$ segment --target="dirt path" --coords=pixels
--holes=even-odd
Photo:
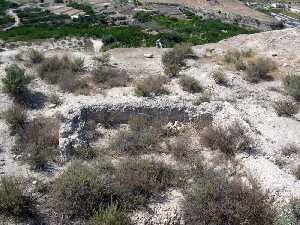
[[[7,11],[7,16],[13,17],[15,21],[16,22],[12,25],[8,27],[3,29],[3,31],[6,31],[11,29],[15,27],[18,27],[20,24],[20,19],[16,13],[14,13],[12,9]]]

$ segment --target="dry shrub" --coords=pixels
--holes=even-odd
[[[211,74],[213,78],[216,83],[217,84],[221,85],[226,86],[228,85],[228,81],[224,72],[225,71],[219,70],[215,70],[217,71],[212,72],[212,74]]]
[[[45,118],[37,118],[26,124],[25,130],[20,136],[19,140],[14,148],[14,151],[19,154],[22,154],[22,159],[27,162],[35,169],[45,169],[47,165],[51,162],[56,161],[56,157],[58,153],[59,137],[59,129],[60,123],[57,119]]]
[[[98,210],[97,211],[89,221],[88,225],[128,225],[130,224],[129,220],[124,212],[116,205],[112,205],[107,208],[101,208]]]
[[[119,70],[119,69],[107,66],[99,66],[93,70],[92,73],[94,80],[97,84],[99,84],[105,88],[110,88],[115,87],[126,86],[129,80],[129,77],[127,73],[123,70]]]
[[[182,44],[180,45],[176,45],[173,49],[168,51],[164,53],[162,57],[162,61],[164,69],[165,74],[171,77],[176,76],[177,76],[180,71],[186,64],[185,65],[185,60],[189,58],[194,57],[194,53],[189,44]]]
[[[119,152],[126,153],[131,155],[135,155],[143,153],[150,153],[159,150],[159,142],[161,141],[162,131],[159,127],[147,125],[136,125],[135,127],[131,126],[129,130],[123,130],[119,131],[115,137],[111,139],[111,141],[109,145],[109,149]],[[133,124],[133,122],[129,122],[129,124]]]
[[[58,106],[62,104],[62,100],[60,98],[57,94],[51,94],[49,98],[49,101],[50,103],[56,105],[54,106]]]
[[[300,148],[293,144],[290,144],[286,146],[281,149],[281,154],[284,156],[290,156],[294,154],[299,154],[300,152]]]
[[[187,136],[179,136],[167,143],[167,146],[168,150],[172,153],[176,160],[180,161],[183,160],[188,160],[191,155],[191,141],[189,137]]]
[[[214,150],[219,150],[224,153],[228,156],[232,156],[239,152],[243,151],[248,150],[253,146],[253,139],[248,135],[246,131],[239,122],[235,122],[231,125],[227,126],[220,126],[222,125],[215,126],[211,126],[205,129],[202,135],[202,139],[205,145],[209,147]]]
[[[137,82],[135,86],[135,93],[137,96],[146,97],[150,97],[157,96],[165,94],[169,93],[168,92],[164,86],[165,85],[167,80],[166,77],[162,76],[156,76],[158,77],[151,76]]]
[[[101,206],[105,207],[109,205],[113,199],[111,189],[110,191],[109,177],[107,173],[102,172],[101,176],[97,174],[97,170],[84,164],[78,162],[74,162],[70,167],[61,174],[55,181],[53,185],[51,194],[52,200],[53,210],[59,215],[66,220],[70,220],[80,218],[84,219],[90,217]]]
[[[193,189],[189,191],[186,199],[184,203],[185,218],[185,222],[190,225],[222,224],[239,225],[244,224],[259,225],[274,224],[276,212],[272,205],[273,201],[271,197],[266,193],[265,193],[253,182],[249,185],[244,184],[241,179],[237,178],[233,179],[229,179],[225,174],[217,173],[211,170],[202,170],[202,172],[199,176],[195,178],[196,182]]]
[[[22,129],[24,129],[25,123],[27,119],[27,113],[25,109],[21,106],[17,104],[15,104],[3,113],[3,118],[4,118],[6,123],[9,125],[11,133],[14,134],[21,130]]]
[[[290,100],[279,100],[274,102],[273,106],[276,112],[279,116],[292,116],[298,113],[299,109],[299,106],[294,102]]]
[[[208,102],[208,104],[211,100],[211,93],[206,91],[205,90],[202,94],[202,95],[195,97],[197,98],[193,101],[193,105],[198,106],[202,104],[203,103]]]
[[[84,64],[84,60],[80,58],[74,58],[72,59],[67,56],[61,58],[54,56],[49,58],[45,58],[39,66],[38,69],[38,74],[40,78],[46,81],[51,84],[58,84],[60,88],[64,91],[68,91],[75,92],[81,90],[84,85],[86,89],[87,84],[85,80],[78,78],[78,72],[82,71]]]
[[[277,67],[276,63],[271,59],[269,58],[262,57],[259,57],[248,60],[246,68],[246,77],[248,81],[255,83],[255,82],[259,82],[260,80],[264,80],[271,79],[270,72],[274,71]]]
[[[237,70],[245,70],[246,68],[245,58],[249,58],[253,56],[254,54],[253,50],[252,49],[244,50],[241,51],[237,49],[232,49],[228,51],[227,51],[224,57],[224,61],[227,63],[235,64],[234,65]]]
[[[242,58],[242,56],[241,52],[237,49],[230,49],[232,50],[228,50],[224,56],[224,61],[227,63],[234,63],[241,58]]]
[[[294,172],[294,176],[299,180],[300,180],[300,165],[298,165],[295,170]]]
[[[183,76],[180,80],[179,82],[182,87],[183,90],[186,91],[190,92],[191,93],[195,93],[200,92],[204,89],[203,88],[200,84],[199,81],[192,77],[188,76]]]
[[[113,188],[117,194],[122,200],[122,204],[126,206],[126,208],[134,208],[140,205],[145,205],[146,201],[150,198],[155,194],[165,190],[170,187],[178,186],[180,182],[180,177],[177,171],[166,165],[164,163],[141,159],[133,159],[135,158],[126,160],[120,164],[116,172],[115,177],[115,185]]]
[[[44,54],[38,50],[34,49],[30,49],[28,53],[28,55],[30,63],[34,64],[38,64],[42,62],[45,58]]]
[[[287,75],[283,81],[284,86],[287,93],[288,94],[293,97],[297,100],[300,100],[300,76],[295,74],[289,74],[288,77]]]

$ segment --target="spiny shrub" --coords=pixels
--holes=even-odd
[[[27,202],[25,197],[23,193],[23,190],[20,183],[20,180],[14,177],[6,176],[2,176],[0,179],[0,215],[4,215],[10,217],[19,218],[26,217],[27,212],[26,208],[27,206]]]
[[[89,221],[88,225],[130,225],[129,220],[123,211],[115,205],[112,205],[107,208],[101,208],[98,210],[96,212],[93,216]]]
[[[14,64],[11,65],[6,67],[5,70],[6,74],[2,81],[4,87],[4,91],[11,95],[15,97],[22,97],[19,95],[22,95],[27,88],[27,86],[30,82],[30,78],[29,77],[25,75],[25,70],[20,68],[18,65]]]
[[[104,89],[105,88],[109,88],[122,86],[126,86],[129,80],[129,76],[128,75],[125,71],[117,69],[112,67],[106,66],[99,66],[93,70],[92,73],[93,78],[96,83],[102,85]]]
[[[104,207],[108,206],[111,202],[113,200],[111,190],[109,187],[110,184],[108,175],[102,172],[101,176],[98,176],[97,171],[87,165],[78,162],[74,162],[70,167],[61,174],[54,182],[51,195],[53,207],[56,212],[63,217],[70,220],[75,219],[81,218],[83,219],[91,217],[96,210],[98,210],[101,205]]]
[[[27,113],[25,109],[21,106],[17,104],[15,104],[3,113],[3,118],[4,118],[6,123],[9,125],[11,133],[13,134],[17,133],[20,129],[24,129],[25,127],[25,123],[27,119]]]
[[[45,57],[43,53],[38,50],[34,49],[30,49],[28,53],[28,55],[29,59],[32,64],[36,64],[41,63],[44,59]]]
[[[180,45],[176,45],[173,49],[168,51],[164,53],[162,57],[162,61],[164,69],[165,74],[171,77],[175,76],[179,75],[178,74],[185,65],[185,60],[191,57],[194,57],[194,53],[189,44],[182,44]]]
[[[277,68],[277,66],[275,62],[272,59],[263,57],[259,57],[251,60],[248,60],[246,67],[246,76],[247,80],[254,83],[254,82],[258,82],[261,80],[271,79],[270,73],[271,72]]]
[[[114,181],[115,186],[113,187],[115,191],[122,200],[122,204],[126,204],[126,207],[133,208],[139,205],[144,205],[147,199],[151,197],[156,193],[163,191],[170,187],[173,187],[179,185],[179,177],[177,171],[166,165],[164,163],[141,159],[129,159],[122,162],[117,169],[115,176]]]
[[[288,94],[293,97],[297,100],[300,100],[300,76],[295,74],[289,74],[288,77],[287,75],[283,81],[285,89]]]
[[[204,144],[208,146],[214,150],[219,150],[224,153],[228,156],[232,156],[241,151],[248,150],[254,145],[252,138],[248,135],[246,131],[239,122],[235,122],[228,126],[220,126],[222,125],[214,126],[210,126],[203,131],[202,137]]]
[[[279,100],[274,102],[273,106],[276,112],[279,116],[292,116],[298,112],[299,110],[299,106],[295,102],[288,100]]]
[[[182,87],[183,90],[188,92],[193,93],[201,92],[203,89],[204,88],[200,85],[199,81],[192,77],[188,76],[183,76],[180,80],[179,82]]]
[[[243,183],[239,178],[231,179],[223,174],[220,174],[213,171],[209,171],[204,170],[199,177],[196,178],[196,183],[191,191],[187,195],[187,197],[184,203],[185,213],[185,219],[186,223],[191,225],[220,224],[240,225],[243,224],[259,225],[274,224],[274,220],[276,213],[272,205],[272,199],[268,194],[263,192],[254,182],[249,186]]]
[[[169,93],[168,92],[164,86],[167,80],[166,77],[162,76],[156,76],[158,77],[151,76],[137,82],[135,86],[135,93],[137,96],[146,97],[150,97],[157,96],[165,94]]]

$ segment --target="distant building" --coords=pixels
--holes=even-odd
[[[51,12],[58,15],[66,15],[71,17],[72,19],[77,18],[80,16],[84,16],[87,14],[84,11],[72,8],[73,7],[68,7],[63,4],[60,4],[58,5],[51,6],[47,9]]]

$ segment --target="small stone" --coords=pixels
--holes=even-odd
[[[33,183],[31,184],[36,185],[37,183],[37,181],[35,180],[31,182]]]
[[[58,105],[54,104],[51,104],[47,107],[51,109],[52,109],[56,107]]]
[[[149,53],[145,53],[144,56],[146,58],[153,58],[153,54]]]

